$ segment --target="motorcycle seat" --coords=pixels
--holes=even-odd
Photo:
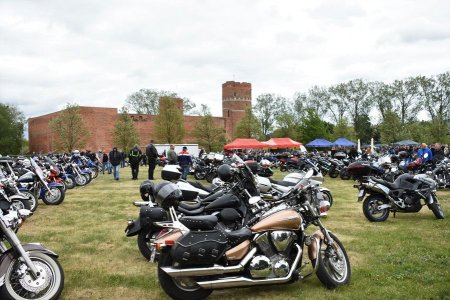
[[[203,213],[204,209],[204,206],[202,206],[197,209],[192,210],[188,210],[184,208],[180,207],[177,208],[178,212],[185,214],[183,215],[192,216],[197,216],[202,213]]]
[[[178,207],[181,207],[187,210],[191,210],[190,211],[200,208],[201,204],[201,202],[197,201],[181,201],[180,203],[179,201]]]
[[[292,182],[286,181],[281,181],[280,179],[280,181],[270,178],[269,177],[270,182],[276,184],[287,187],[294,186],[297,184]]]
[[[186,181],[190,184],[195,187],[199,189],[201,189],[209,193],[213,193],[213,190],[209,187],[205,186],[199,182]]]
[[[394,189],[392,190],[398,189],[398,185],[394,182],[393,183],[385,180],[372,177],[371,179],[375,182],[383,185],[388,187],[390,189]]]
[[[252,236],[252,231],[248,228],[244,227],[242,228],[234,231],[228,232],[225,231],[224,233],[227,239],[227,243],[231,246],[237,245],[248,239]]]
[[[203,230],[212,230],[217,225],[218,221],[217,216],[207,215],[205,216],[185,216],[179,219],[180,222],[190,229]]]

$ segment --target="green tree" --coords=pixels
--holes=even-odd
[[[197,139],[198,144],[203,147],[209,152],[218,151],[223,150],[223,146],[226,144],[226,140],[224,128],[219,127],[215,126],[211,113],[207,105],[202,105],[201,108],[200,118],[197,122],[194,131],[193,129],[193,134]]]
[[[125,102],[125,107],[130,111],[140,114],[157,115],[159,111],[159,107],[160,99],[164,97],[175,98],[179,97],[176,92],[158,90],[152,89],[140,89],[140,90],[128,96]],[[195,109],[196,105],[190,99],[186,98],[182,98],[183,102],[183,110],[185,114],[189,114]]]
[[[401,122],[402,126],[409,122],[413,121],[416,118],[417,112],[416,108],[418,103],[419,89],[418,83],[418,79],[411,77],[405,80],[395,80],[390,86],[391,94],[394,105],[394,109],[399,117]]]
[[[369,116],[366,114],[360,114],[357,119],[354,127],[357,137],[358,138],[364,143],[368,143],[370,142],[373,135],[372,131],[372,127]]]
[[[302,120],[301,129],[302,131],[303,143],[307,143],[317,138],[321,138],[328,139],[330,135],[330,129],[329,124],[320,119],[320,118],[312,108],[306,109],[306,114]]]
[[[23,135],[25,123],[25,118],[22,112],[16,107],[0,103],[0,154],[5,155],[12,155],[21,153],[22,147]]]
[[[274,131],[272,136],[275,137],[283,138],[288,137],[295,140],[300,140],[301,138],[301,130],[299,126],[295,121],[295,116],[291,113],[287,111],[285,111],[277,116],[276,119],[277,125],[278,123],[278,128]]]
[[[308,95],[306,99],[306,107],[314,109],[315,113],[322,119],[327,115],[329,106],[330,101],[331,97],[329,90],[324,87],[314,86],[308,91]]]
[[[370,82],[368,85],[369,92],[369,96],[370,100],[374,103],[375,108],[380,112],[381,116],[381,121],[383,121],[387,111],[393,111],[392,98],[392,90],[390,86],[382,82]]]
[[[184,125],[183,115],[180,109],[176,105],[176,103],[173,98],[169,97],[162,97],[160,102],[159,113],[155,118],[155,135],[157,140],[162,143],[181,143],[183,140],[184,134],[184,130],[183,123]]]
[[[384,122],[380,123],[378,127],[380,132],[381,142],[388,144],[398,141],[404,138],[402,135],[402,128],[401,121],[398,115],[393,111],[386,111],[385,113]]]
[[[328,103],[324,103],[327,107],[331,117],[336,124],[340,122],[343,119],[348,108],[347,97],[347,87],[345,83],[342,83],[332,86],[328,89],[330,94],[330,99]]]
[[[113,140],[116,146],[122,149],[124,153],[128,153],[132,149],[135,144],[139,144],[139,135],[134,125],[133,121],[130,117],[125,107],[123,107],[120,114],[118,119],[116,122],[114,127]]]
[[[56,136],[56,140],[55,145],[57,150],[69,152],[78,148],[84,148],[90,136],[90,133],[85,124],[80,112],[80,107],[76,104],[67,103],[66,108],[62,110],[58,117],[51,120],[49,124],[49,127]]]
[[[347,118],[344,117],[344,118],[339,121],[334,128],[333,134],[332,135],[332,139],[335,140],[339,138],[345,138],[352,141],[356,141],[357,140],[356,133],[353,126],[350,126],[348,123]]]
[[[280,102],[284,102],[283,98],[274,94],[265,93],[267,94],[262,94],[258,96],[256,100],[256,104],[253,109],[254,114],[258,120],[261,125],[262,134],[263,134],[265,138],[268,138],[274,127],[275,119],[278,113],[280,106],[279,107]]]
[[[252,138],[261,139],[264,137],[263,136],[260,124],[258,120],[254,115],[252,112],[251,108],[247,108],[245,111],[245,115],[237,125],[235,131],[235,137],[240,138]]]

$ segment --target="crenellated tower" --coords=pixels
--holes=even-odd
[[[223,116],[226,120],[225,124],[225,128],[228,138],[234,138],[234,131],[236,127],[239,122],[243,117],[247,108],[251,108],[252,104],[251,87],[251,83],[242,82],[228,81],[222,84],[222,100]]]

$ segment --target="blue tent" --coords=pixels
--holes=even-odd
[[[316,139],[305,145],[307,147],[314,147],[318,148],[323,147],[330,147],[334,146],[334,144],[324,139]]]
[[[338,138],[334,143],[335,146],[340,146],[345,147],[356,146],[356,144],[352,142],[345,138]]]

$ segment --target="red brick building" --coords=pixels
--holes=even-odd
[[[216,126],[224,128],[228,139],[232,139],[234,130],[236,126],[243,116],[246,108],[251,107],[251,83],[228,81],[222,84],[222,105],[223,113],[222,117],[213,117],[213,121]],[[95,150],[101,149],[108,150],[113,147],[113,136],[114,126],[118,118],[118,108],[90,107],[80,106],[80,112],[91,134],[90,139],[87,144],[86,149]],[[29,148],[31,152],[49,152],[55,150],[55,137],[49,128],[49,123],[51,119],[57,117],[60,113],[60,111],[28,119],[29,143]],[[154,120],[155,116],[142,114],[129,114],[133,120],[140,137],[141,144],[146,145],[152,139],[156,139],[154,135]],[[184,143],[195,143],[197,142],[191,133],[200,118],[199,116],[184,116],[184,124],[185,132]],[[177,106],[182,110],[182,104],[178,98]]]

